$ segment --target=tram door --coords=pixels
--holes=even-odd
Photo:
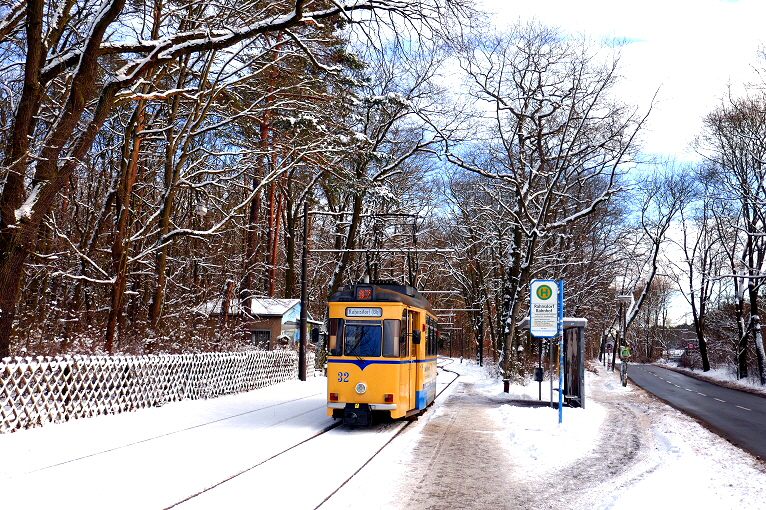
[[[407,336],[409,340],[409,353],[410,360],[409,381],[410,389],[409,393],[410,403],[409,408],[413,409],[417,407],[417,392],[419,388],[419,377],[420,365],[417,363],[422,341],[416,345],[415,333],[413,335],[414,330],[420,331],[420,313],[411,311],[410,310],[408,323]]]
[[[409,316],[408,311],[405,307],[402,314],[399,342],[400,369],[399,376],[399,397],[400,403],[405,410],[412,409],[411,400],[412,357],[412,349],[410,348],[409,321]]]

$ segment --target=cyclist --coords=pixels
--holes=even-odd
[[[622,385],[625,386],[627,385],[627,374],[628,362],[631,354],[628,346],[620,346],[620,356],[621,362],[620,377]]]

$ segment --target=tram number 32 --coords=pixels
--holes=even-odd
[[[347,372],[338,372],[338,382],[348,382],[349,373]]]

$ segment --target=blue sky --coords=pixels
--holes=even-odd
[[[735,95],[743,94],[745,84],[760,81],[752,66],[766,68],[766,62],[758,60],[758,51],[766,40],[766,31],[761,27],[766,20],[766,0],[650,0],[634,1],[610,0],[477,0],[487,10],[498,13],[493,18],[499,27],[534,18],[547,25],[556,26],[568,32],[581,33],[596,41],[619,38],[629,42],[622,47],[622,74],[626,77],[618,90],[621,96],[628,102],[647,108],[655,92],[659,89],[658,101],[650,118],[649,129],[644,136],[646,152],[675,156],[681,159],[696,159],[687,146],[701,129],[701,118],[719,104],[731,85]]]

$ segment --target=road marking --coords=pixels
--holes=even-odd
[[[751,409],[737,405],[735,406],[737,407],[744,410],[748,411],[752,411],[752,409]]]
[[[685,387],[686,391],[693,392],[693,390],[691,389],[686,388]]]
[[[698,395],[700,395],[705,397],[708,395],[698,392],[697,391]]]
[[[714,399],[720,402],[724,402],[724,403],[727,401],[720,399],[714,397]]]

